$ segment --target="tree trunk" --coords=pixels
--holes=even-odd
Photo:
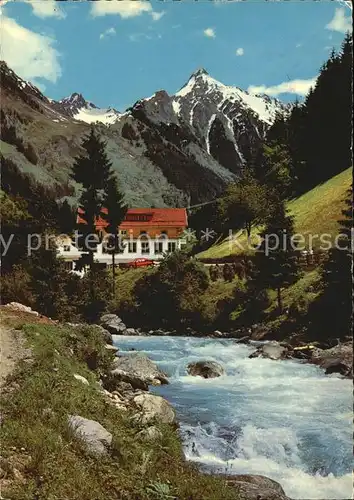
[[[115,298],[115,275],[116,277],[115,268],[115,248],[113,249],[112,258],[112,281],[113,279],[112,286],[112,296],[114,300]]]
[[[252,223],[248,222],[245,223],[245,228],[247,233],[247,237],[248,241],[250,241],[251,235]]]
[[[281,289],[279,286],[277,289],[277,298],[279,313],[281,313],[283,309],[282,298],[281,293]]]

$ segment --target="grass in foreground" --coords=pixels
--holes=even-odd
[[[326,182],[317,186],[310,191],[297,198],[289,202],[287,206],[289,213],[295,217],[295,232],[300,233],[306,237],[310,234],[323,234],[327,233],[333,236],[337,234],[338,230],[338,222],[341,218],[341,211],[344,207],[344,201],[352,181],[352,169],[349,168]],[[212,258],[225,257],[236,254],[249,253],[242,250],[235,244],[226,239],[220,243],[213,246],[197,255],[197,257],[204,258]],[[243,248],[247,248],[247,242],[246,235],[242,231],[237,239]],[[251,240],[256,243],[258,239],[259,227],[252,230]],[[314,238],[313,247],[317,248],[319,244],[319,240]]]
[[[17,321],[17,328],[21,327],[32,348],[33,358],[30,363],[24,362],[10,378],[8,388],[2,395],[3,408],[1,476],[2,493],[5,498],[13,500],[52,500],[163,499],[173,498],[195,500],[223,500],[240,498],[236,491],[227,486],[225,479],[201,474],[191,465],[184,461],[180,443],[176,430],[170,426],[160,426],[163,436],[162,441],[146,444],[135,437],[141,427],[131,421],[129,412],[121,412],[109,404],[97,390],[98,375],[110,361],[110,356],[95,332],[91,328],[75,329],[57,325],[41,324],[21,324]],[[108,457],[97,459],[89,456],[82,445],[67,429],[67,415],[76,414],[98,421],[113,434],[112,454]],[[74,372],[83,376],[90,382],[89,386],[74,378]],[[96,370],[89,370],[88,364]],[[17,320],[12,319],[12,326]]]

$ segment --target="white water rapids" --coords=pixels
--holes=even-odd
[[[296,499],[352,499],[352,412],[353,404],[352,381],[342,379],[336,375],[325,376],[321,368],[296,361],[274,361],[260,358],[252,359],[247,358],[255,347],[237,344],[232,340],[218,340],[207,338],[169,337],[136,337],[114,336],[114,340],[122,355],[129,354],[132,348],[145,353],[159,365],[170,377],[170,385],[150,389],[171,402],[177,413],[186,456],[190,460],[200,463],[202,467],[215,472],[259,474],[267,476],[279,482],[289,497]],[[189,362],[208,359],[220,362],[226,370],[226,375],[215,379],[206,379],[187,375],[186,367]]]

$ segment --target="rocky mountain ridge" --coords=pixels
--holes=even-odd
[[[50,185],[70,183],[69,174],[75,156],[81,152],[81,139],[88,131],[90,125],[95,127],[107,142],[107,150],[118,176],[129,206],[183,206],[211,200],[220,195],[227,183],[236,180],[251,157],[259,147],[269,126],[278,114],[287,112],[287,106],[266,96],[253,96],[235,87],[228,87],[212,78],[204,69],[192,74],[187,83],[175,94],[170,96],[165,90],[158,91],[152,96],[138,101],[123,114],[112,108],[102,109],[87,100],[79,92],[58,101],[46,98],[36,87],[17,76],[3,61],[0,66],[2,99],[1,124],[2,155],[5,160],[10,159],[25,172],[33,174],[36,179]]]

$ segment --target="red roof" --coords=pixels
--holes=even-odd
[[[187,227],[187,213],[185,208],[128,208],[125,218],[119,227],[122,229],[130,228],[136,226],[164,226],[183,227]],[[105,227],[108,223],[100,217],[97,222],[97,226]],[[79,215],[84,213],[80,207],[78,210],[78,223],[86,223]],[[103,208],[102,212],[107,214],[107,209]]]

